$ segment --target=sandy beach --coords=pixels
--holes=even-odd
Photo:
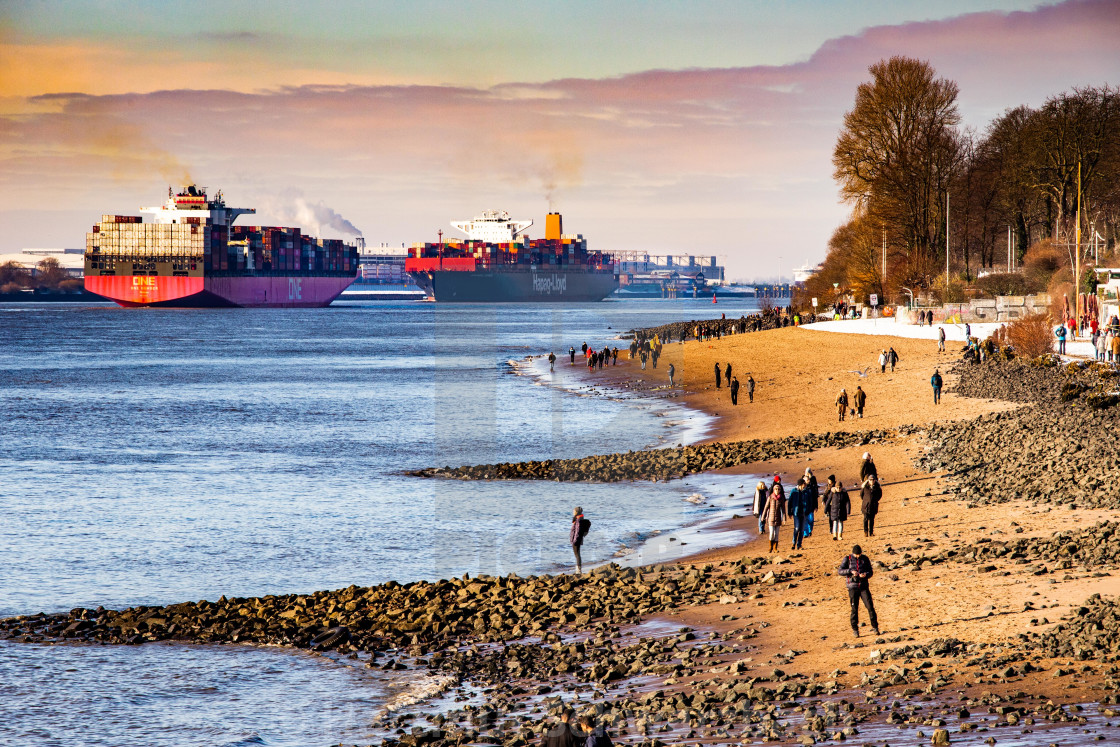
[[[999,646],[1027,630],[1042,632],[1094,594],[1120,594],[1120,578],[1073,571],[1060,579],[1026,575],[1010,564],[997,562],[983,566],[961,563],[894,570],[881,569],[901,559],[990,541],[1049,536],[1065,526],[1056,509],[1022,502],[973,507],[945,490],[944,474],[921,471],[912,461],[926,448],[920,436],[903,436],[888,444],[868,447],[879,470],[884,492],[874,537],[862,536],[858,486],[851,490],[854,515],[847,521],[842,541],[834,541],[821,520],[800,551],[790,552],[792,528],[784,525],[774,568],[796,573],[796,582],[777,584],[738,602],[681,610],[672,620],[725,632],[763,621],[770,623],[753,642],[758,648],[746,663],[747,672],[761,677],[779,663],[785,671],[819,676],[838,669],[849,686],[858,686],[863,672],[881,672],[883,668],[869,652],[904,644],[926,644],[945,637]],[[957,396],[948,367],[959,358],[960,341],[939,353],[936,340],[788,328],[665,345],[658,368],[642,370],[636,360],[589,376],[622,387],[668,396],[718,417],[713,441],[768,438],[841,430],[859,431],[967,419],[1020,406],[1013,403]],[[833,473],[848,487],[858,482],[863,446],[819,451],[797,458],[750,464],[728,471],[750,475],[780,475],[788,490],[809,466],[822,484]],[[852,637],[846,589],[836,570],[843,557],[858,542],[876,565],[872,586],[882,636]],[[1045,671],[1007,681],[972,673],[958,681],[964,690],[975,686],[995,692],[1027,691],[1065,699],[1094,699],[1099,678],[1090,672],[1060,680]],[[703,553],[690,559],[695,564],[769,556],[767,538],[761,537],[738,546]],[[868,396],[865,417],[838,422],[834,401],[842,387],[851,395],[861,385]],[[742,385],[738,406],[732,406],[726,380],[716,389],[713,366],[729,364]],[[1078,526],[1117,517],[1114,510],[1078,510]],[[880,372],[877,360],[880,350],[892,347],[900,357],[894,371]],[[946,377],[941,404],[934,405],[929,380],[935,368]],[[756,519],[748,515],[729,524],[756,533]],[[754,402],[749,404],[744,381],[749,373],[757,382]],[[675,364],[678,388],[668,389],[668,365]],[[778,655],[789,650],[804,652],[791,660]],[[1065,660],[1051,666],[1074,666]]]

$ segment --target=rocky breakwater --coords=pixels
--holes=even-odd
[[[1065,367],[1036,365],[1015,361],[959,366],[958,392],[967,396],[1001,399],[1026,403],[1016,410],[983,416],[975,420],[931,425],[927,431],[928,448],[918,463],[928,471],[948,471],[951,490],[972,504],[1000,503],[1019,499],[1070,506],[1120,508],[1120,440],[1112,436],[1120,426],[1120,408],[1108,406],[1115,377],[1110,369],[1094,365]]]
[[[118,610],[76,608],[65,614],[22,616],[0,620],[0,638],[29,642],[59,640],[136,644],[148,641],[172,640],[208,643],[259,643],[318,649],[381,651],[408,647],[416,656],[466,643],[487,643],[555,632],[591,629],[594,625],[630,622],[670,609],[714,602],[761,581],[752,564],[740,563],[718,574],[710,567],[699,569],[659,566],[641,571],[610,565],[584,576],[482,577],[364,587],[353,586],[334,591],[180,603],[164,606],[141,606]]]
[[[406,473],[412,476],[449,478],[469,480],[535,480],[613,482],[628,480],[668,480],[702,472],[794,456],[825,448],[840,448],[877,443],[890,440],[914,429],[904,428],[897,430],[876,430],[791,436],[785,438],[714,443],[592,456],[570,459],[545,460],[458,467],[429,468]]]
[[[787,327],[792,323],[792,318],[773,309],[768,311],[731,319],[725,318],[674,322],[654,327],[631,329],[629,335],[640,340],[647,340],[657,336],[662,342],[679,341],[695,338],[698,329],[704,330],[708,335],[715,334],[724,335],[762,331]]]

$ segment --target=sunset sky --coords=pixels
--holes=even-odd
[[[1009,0],[870,2],[425,2],[250,3],[224,2],[3,2],[0,12],[0,254],[29,247],[79,247],[100,213],[136,213],[188,178],[224,194],[233,205],[259,208],[255,223],[297,223],[310,212],[299,205],[333,209],[360,229],[371,247],[436,240],[436,231],[491,207],[537,221],[529,235],[540,236],[549,206],[564,213],[565,231],[584,233],[593,249],[722,255],[732,278],[763,279],[824,256],[828,237],[847,215],[831,176],[831,148],[868,65],[897,53],[926,60],[959,85],[963,123],[981,131],[1002,111],[1080,86],[1120,83],[1120,0],[1077,0],[1049,5]]]

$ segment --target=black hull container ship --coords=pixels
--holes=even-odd
[[[513,221],[505,211],[488,211],[470,221],[453,222],[452,226],[467,234],[467,238],[413,245],[406,261],[406,270],[420,288],[433,300],[443,302],[599,302],[618,288],[617,265],[609,254],[588,251],[583,235],[562,233],[562,219],[559,213],[548,213],[544,240],[531,240],[524,234],[533,221]]]

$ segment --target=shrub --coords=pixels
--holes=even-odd
[[[1018,296],[1027,295],[1031,292],[1031,288],[1026,277],[1019,273],[994,273],[978,279],[974,285],[986,296]]]
[[[1019,318],[1005,325],[1006,338],[1018,355],[1027,358],[1036,358],[1050,353],[1053,349],[1054,338],[1051,330],[1048,316],[1040,313]]]

